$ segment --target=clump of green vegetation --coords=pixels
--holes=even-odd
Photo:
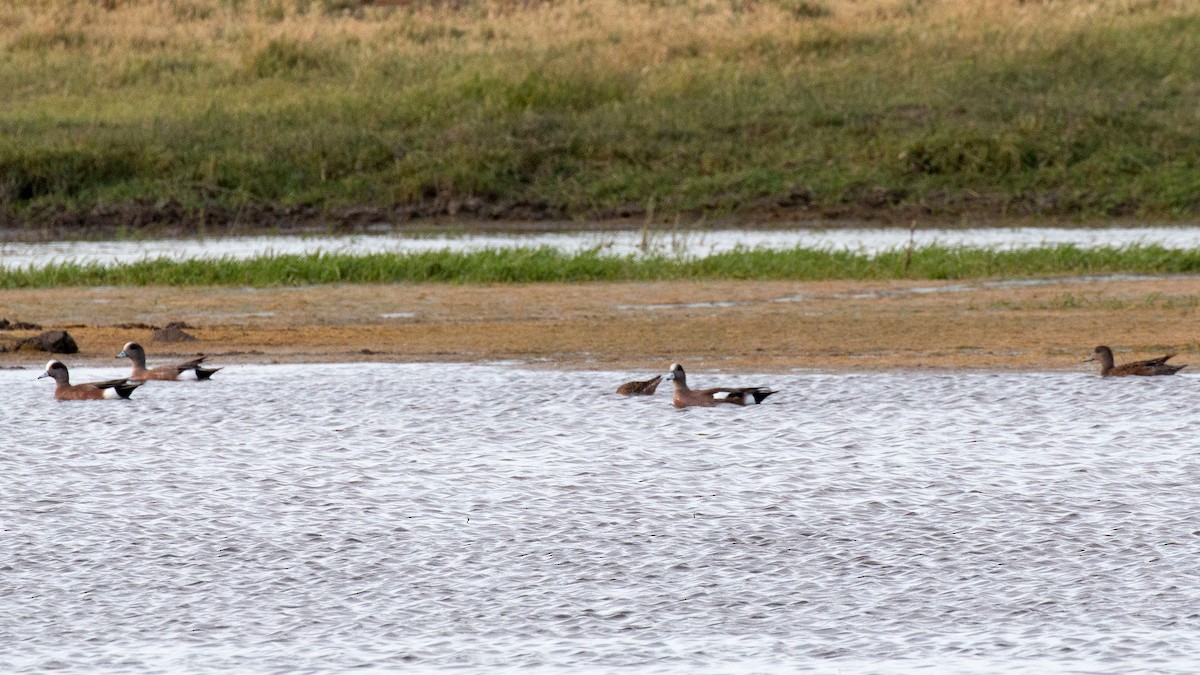
[[[961,279],[1038,277],[1072,275],[1200,273],[1200,249],[1182,250],[1143,245],[1109,248],[1080,248],[1072,245],[1012,250],[933,246],[912,249],[895,249],[875,254],[799,248],[789,250],[741,249],[699,258],[665,255],[607,255],[599,248],[572,254],[549,247],[483,250],[472,252],[437,251],[362,255],[324,252],[300,255],[276,255],[248,259],[174,260],[164,258],[113,264],[63,262],[22,269],[0,269],[0,288],[115,285],[124,286],[196,286],[215,285],[272,286],[341,283],[502,283],[697,280]]]
[[[1119,0],[1064,0],[1052,3],[963,3],[956,0],[572,0],[550,3],[479,0],[396,4],[340,0],[132,0],[104,3],[0,2],[0,211],[25,217],[59,207],[84,212],[97,205],[172,200],[189,209],[257,203],[319,207],[486,204],[581,218],[642,212],[651,202],[662,218],[682,213],[723,215],[775,209],[953,214],[1183,217],[1200,212],[1200,131],[1195,123],[1195,102],[1200,94],[1200,4]]]
[[[250,60],[248,70],[255,77],[262,78],[291,76],[296,77],[319,74],[337,74],[344,71],[344,65],[336,54],[309,46],[301,42],[284,39],[271,40],[263,49],[254,53]]]

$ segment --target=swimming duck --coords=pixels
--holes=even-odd
[[[682,366],[677,363],[671,365],[671,369],[666,379],[674,381],[674,392],[673,403],[675,407],[682,408],[694,406],[709,407],[724,403],[739,405],[756,404],[760,403],[776,391],[763,387],[733,388],[714,388],[699,390],[693,390],[688,387],[685,372]]]
[[[658,385],[662,379],[662,375],[658,375],[648,380],[642,381],[631,381],[620,386],[616,391],[617,394],[626,395],[650,395],[654,394]]]
[[[1084,359],[1085,362],[1092,361],[1099,359],[1101,366],[1100,374],[1104,377],[1115,376],[1149,376],[1172,375],[1183,369],[1187,365],[1169,365],[1165,362],[1175,354],[1168,354],[1158,358],[1127,363],[1115,367],[1113,352],[1109,347],[1101,345],[1096,347],[1091,355]]]
[[[154,380],[179,380],[183,374],[188,374],[198,380],[206,380],[222,368],[207,368],[200,365],[206,357],[202,356],[178,365],[159,366],[152,369],[146,368],[146,356],[143,347],[134,341],[125,344],[122,351],[118,354],[116,358],[129,358],[133,363],[132,371],[129,379],[141,381]]]
[[[54,396],[55,400],[76,400],[129,399],[132,391],[142,384],[141,382],[130,382],[128,378],[117,379],[99,382],[83,383],[72,385],[69,381],[69,373],[67,367],[59,361],[53,359],[47,363],[44,373],[37,379],[48,377],[54,378],[56,385]]]

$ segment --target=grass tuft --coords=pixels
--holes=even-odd
[[[40,288],[62,286],[284,286],[350,283],[502,283],[695,280],[778,280],[801,281],[841,279],[872,280],[905,279],[937,280],[1127,274],[1200,274],[1200,249],[1183,250],[1141,245],[1101,248],[1082,248],[1071,245],[1012,250],[936,246],[900,248],[873,254],[851,251],[796,248],[791,250],[739,249],[695,259],[666,254],[618,256],[605,254],[601,248],[570,254],[551,247],[482,250],[473,252],[436,251],[358,255],[328,252],[299,255],[276,255],[248,259],[176,260],[161,258],[114,264],[62,262],[21,269],[0,269],[0,288]]]
[[[297,41],[286,39],[275,39],[253,55],[248,66],[250,74],[259,78],[284,77],[301,77],[314,74],[324,74],[335,75],[343,71],[345,65],[337,55],[330,51],[317,48]]]

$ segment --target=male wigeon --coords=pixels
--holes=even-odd
[[[1169,354],[1153,359],[1126,363],[1115,367],[1113,352],[1108,346],[1096,346],[1093,353],[1084,359],[1085,362],[1092,361],[1099,359],[1101,366],[1100,375],[1104,377],[1115,376],[1153,376],[1172,375],[1183,369],[1187,365],[1169,365],[1165,362],[1175,354]]]
[[[75,384],[70,384],[68,370],[65,365],[56,360],[52,360],[47,363],[44,373],[37,379],[52,377],[56,383],[54,398],[58,400],[130,399],[131,392],[143,383],[140,382],[130,382],[128,378],[115,379],[107,381]]]
[[[658,385],[662,379],[662,375],[657,375],[649,380],[641,381],[631,381],[620,386],[616,391],[617,394],[626,395],[650,395],[654,394]]]
[[[146,356],[143,348],[140,344],[133,342],[125,343],[122,351],[118,354],[116,358],[129,358],[133,363],[131,375],[129,379],[141,381],[152,380],[179,380],[187,373],[189,379],[206,380],[222,368],[207,368],[200,365],[206,357],[202,356],[187,362],[176,365],[159,366],[152,369],[146,368]]]
[[[756,404],[760,403],[776,391],[763,387],[731,388],[714,388],[699,390],[693,390],[688,387],[684,370],[680,364],[672,364],[671,370],[666,379],[674,381],[674,394],[673,403],[675,407],[680,408],[695,406],[710,407],[723,403],[739,405]]]

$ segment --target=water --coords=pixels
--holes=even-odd
[[[1093,373],[953,374],[928,373],[739,375],[691,374],[697,385],[768,384],[781,390],[760,407],[674,410],[664,390],[650,398],[621,398],[610,391],[640,373],[559,372],[496,364],[229,366],[210,383],[148,383],[129,401],[55,402],[36,370],[0,371],[4,449],[0,456],[0,669],[265,671],[373,669],[571,670],[839,672],[982,671],[1194,672],[1200,666],[1199,461],[1192,414],[1200,400],[1197,377],[1103,380]],[[76,368],[75,382],[114,376],[116,369]]]
[[[640,232],[590,232],[416,236],[400,234],[333,236],[278,236],[106,241],[0,242],[0,267],[18,268],[64,261],[112,263],[162,257],[173,259],[216,258],[242,258],[275,254],[300,254],[320,251],[353,253],[410,252],[436,250],[472,251],[481,249],[549,246],[570,252],[596,248],[615,255],[650,253],[687,256],[700,256],[727,251],[735,247],[785,249],[797,247],[874,252],[907,247],[911,236],[907,229],[885,228],[683,231],[659,233],[646,237]],[[1082,228],[1009,228],[919,229],[912,235],[915,246],[936,244],[1006,249],[1070,243],[1085,247],[1159,244],[1169,248],[1200,248],[1200,227],[1151,226],[1147,227]]]

